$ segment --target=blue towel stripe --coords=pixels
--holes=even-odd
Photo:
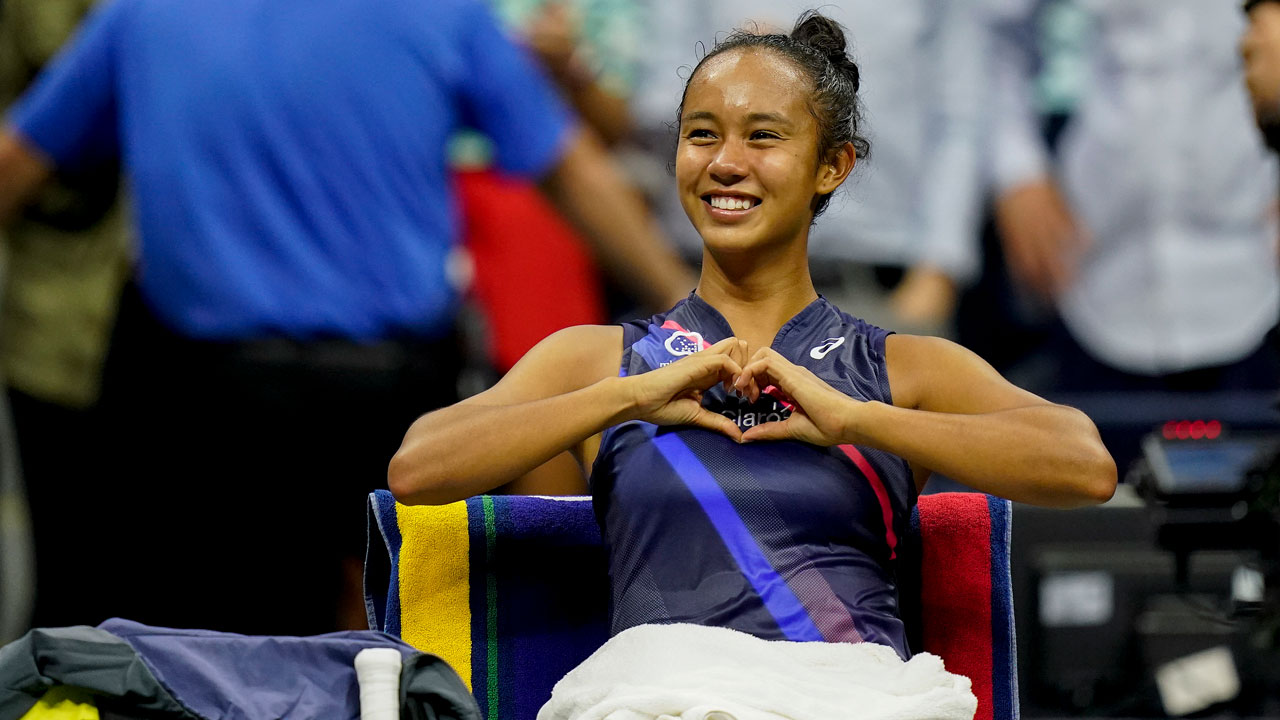
[[[469,544],[468,548],[469,562],[468,588],[471,617],[471,641],[472,693],[485,718],[496,718],[496,698],[490,698],[488,625],[487,620],[489,612],[488,583],[490,554],[486,541],[486,515],[482,495],[466,499]]]
[[[402,544],[402,537],[398,526],[395,497],[389,492],[379,491],[370,495],[374,506],[374,513],[379,530],[386,544],[390,557],[391,568],[384,620],[382,631],[397,637],[401,635],[401,612],[399,590],[399,556]]]
[[[650,426],[655,446],[694,495],[744,575],[749,581],[787,638],[794,641],[823,641],[823,636],[793,592],[768,561],[762,550],[718,483],[689,447],[674,432],[656,434],[656,427]]]
[[[993,700],[994,717],[1017,720],[1019,713],[1017,690],[1015,630],[1013,623],[1012,592],[1009,574],[1009,554],[1012,521],[1009,501],[998,497],[987,496],[991,520],[991,589]]]

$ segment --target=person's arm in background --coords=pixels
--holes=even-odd
[[[460,88],[464,123],[485,132],[493,141],[497,168],[514,174],[539,178],[549,199],[581,230],[603,269],[654,310],[667,309],[697,284],[692,272],[680,261],[593,132],[582,125],[570,114],[545,76],[540,73],[534,58],[507,38],[486,6],[473,2],[464,26],[468,35],[457,40],[469,67],[468,82]]]
[[[20,209],[35,193],[52,172],[52,163],[28,143],[12,126],[0,130],[0,228],[13,221]]]
[[[0,132],[0,229],[12,221],[20,208],[34,193],[51,172],[50,163],[8,124]],[[0,2],[0,107],[7,107],[20,94],[24,77],[30,72],[22,58],[21,47],[27,33],[16,15],[12,2]]]
[[[992,119],[990,128],[989,159],[996,222],[1010,271],[1018,282],[1047,301],[1055,298],[1071,283],[1080,257],[1089,244],[1088,232],[1078,223],[1052,174],[1050,160],[1033,99],[1034,77],[1039,61],[1036,23],[1042,0],[990,0],[991,71],[993,94],[991,99]]]
[[[984,0],[934,0],[926,5],[929,26],[921,50],[930,84],[925,91],[927,148],[922,154],[926,161],[917,198],[918,236],[920,243],[916,258],[890,300],[895,315],[909,326],[936,327],[948,323],[954,311],[958,288],[975,278],[980,264],[979,225],[983,189],[981,184],[982,116],[986,103],[987,49],[983,11]]]
[[[525,37],[563,94],[584,122],[593,129],[604,143],[611,146],[627,136],[632,126],[626,98],[608,85],[584,59],[586,39],[581,35],[582,19],[575,16],[572,9],[560,0],[552,0],[540,6],[524,30]],[[627,17],[618,19],[625,22],[633,20],[632,4],[628,3],[615,6],[629,11]],[[615,43],[610,43],[611,51],[616,52]]]
[[[72,38],[14,104],[0,133],[0,224],[9,221],[55,169],[92,163],[114,157],[118,149],[115,131],[115,51],[120,20],[133,4],[127,0],[115,0],[98,6],[88,14]]]
[[[666,308],[687,295],[696,284],[696,279],[658,230],[638,194],[627,182],[600,142],[586,129],[580,128],[572,132],[558,163],[542,181],[542,188],[554,205],[584,233],[601,265],[629,292],[655,308]]]

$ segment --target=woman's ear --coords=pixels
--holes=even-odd
[[[856,150],[851,142],[847,142],[842,146],[831,152],[826,161],[820,165],[816,194],[821,195],[829,194],[835,191],[849,175],[856,163]]]

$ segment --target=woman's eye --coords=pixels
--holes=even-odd
[[[705,129],[695,129],[688,132],[686,136],[689,139],[706,139],[714,137],[710,131]]]
[[[779,139],[780,136],[773,132],[760,130],[761,131],[756,131],[751,134],[751,140],[766,140]]]

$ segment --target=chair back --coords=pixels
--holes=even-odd
[[[370,495],[370,544],[366,562],[366,595],[371,627],[397,635],[418,649],[442,656],[468,684],[482,709],[490,720],[533,719],[558,680],[604,643],[608,636],[609,587],[607,557],[589,497],[481,496],[444,506],[403,506],[384,490]],[[911,535],[901,541],[897,570],[900,600],[912,647],[941,656],[949,671],[970,677],[979,702],[976,720],[1005,720],[1018,717],[1012,599],[1009,576],[1010,506],[1006,500],[976,493],[943,493],[921,497],[913,513]]]

